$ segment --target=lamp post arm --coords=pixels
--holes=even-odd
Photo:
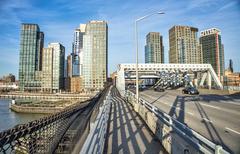
[[[137,22],[151,16],[155,14],[166,14],[163,12],[155,12],[144,16],[137,19],[136,20],[135,22]]]
[[[164,14],[164,12],[155,12],[150,14],[149,14],[139,18],[135,20],[135,34],[136,50],[136,98],[138,104],[139,101],[139,82],[138,67],[138,29],[137,22],[151,16],[155,14]]]

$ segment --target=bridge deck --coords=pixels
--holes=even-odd
[[[158,153],[166,153],[160,143],[157,139],[154,139],[153,135],[144,123],[140,118],[134,111],[130,105],[122,99],[119,93],[116,88],[113,88],[111,94],[113,99],[110,118],[110,122],[107,139],[107,143],[105,151],[105,153],[143,153],[147,154],[147,153],[151,154]]]

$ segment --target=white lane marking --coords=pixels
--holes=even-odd
[[[195,115],[191,112],[187,112],[188,114],[193,115]]]
[[[208,119],[204,118],[202,118],[203,120],[207,122],[212,123],[212,121]]]
[[[233,132],[239,135],[240,135],[240,132],[237,131],[227,127],[225,127],[225,129]]]
[[[217,109],[220,109],[220,107],[218,107],[206,104],[200,103],[202,105],[210,107]]]
[[[230,102],[225,102],[223,103],[229,104],[240,105],[240,103]]]

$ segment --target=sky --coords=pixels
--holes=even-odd
[[[39,25],[40,29],[45,35],[45,40],[44,45],[46,48],[49,42],[59,42],[65,46],[66,50],[66,56],[71,52],[74,32],[74,29],[78,27],[80,23],[86,23],[91,20],[104,20],[108,22],[108,67],[110,73],[117,69],[117,64],[124,63],[135,63],[134,22],[138,18],[147,14],[159,11],[165,12],[165,15],[154,15],[139,22],[138,25],[139,29],[138,33],[139,43],[139,58],[140,62],[144,63],[144,48],[146,36],[148,32],[160,32],[163,37],[163,42],[165,54],[165,62],[168,62],[169,43],[168,36],[168,30],[175,25],[183,25],[197,27],[199,30],[198,36],[200,36],[200,31],[215,27],[221,30],[222,42],[224,44],[225,58],[225,65],[227,68],[229,59],[233,59],[234,71],[240,71],[240,6],[240,0],[0,0],[0,77],[12,73],[18,77],[20,38],[20,33],[21,23],[35,23]]]

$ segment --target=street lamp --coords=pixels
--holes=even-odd
[[[155,12],[150,14],[149,14],[139,18],[135,20],[135,33],[136,49],[136,94],[137,104],[139,101],[139,83],[138,78],[139,80],[138,73],[138,35],[137,22],[149,17],[156,14],[166,14],[163,12]]]

